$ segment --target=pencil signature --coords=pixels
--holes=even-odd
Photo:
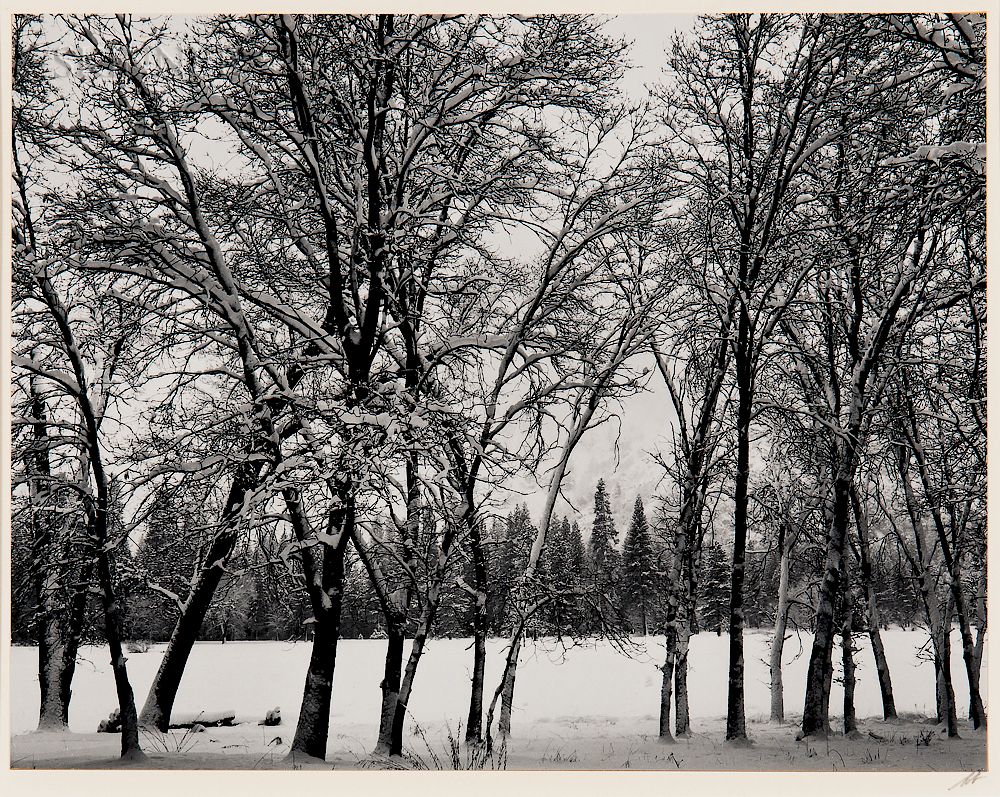
[[[970,785],[974,783],[984,775],[984,770],[977,770],[971,772],[959,781],[950,787],[949,786],[949,791],[959,787],[962,787]]]

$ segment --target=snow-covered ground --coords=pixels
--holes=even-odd
[[[957,633],[953,645],[956,700],[962,719],[962,740],[946,740],[925,718],[933,713],[933,665],[917,652],[927,640],[923,632],[895,630],[883,633],[901,725],[882,723],[879,687],[866,637],[860,640],[856,704],[863,738],[851,741],[836,735],[827,742],[796,743],[794,723],[801,711],[810,637],[787,642],[784,673],[787,726],[769,725],[768,632],[746,634],[746,712],[753,745],[746,749],[724,745],[728,637],[702,633],[692,640],[689,675],[693,736],[670,746],[657,739],[662,638],[636,639],[628,656],[604,642],[564,649],[551,639],[528,644],[518,671],[513,727],[505,761],[508,769],[564,769],[971,770],[985,767],[985,737],[966,727],[968,696]],[[194,734],[144,735],[151,766],[171,768],[283,767],[294,729],[309,650],[308,643],[232,642],[196,644],[176,701],[175,713],[234,709],[238,725]],[[69,734],[33,734],[38,712],[37,650],[19,646],[11,652],[11,762],[14,767],[110,766],[115,762],[119,736],[93,733],[117,702],[105,648],[83,649],[74,683]],[[417,766],[451,768],[448,731],[458,737],[468,710],[471,652],[468,640],[431,640],[417,675],[405,742]],[[385,643],[379,640],[345,640],[340,643],[335,680],[327,767],[352,768],[368,765],[376,734]],[[129,671],[140,706],[162,655],[162,645],[129,655]],[[506,643],[493,639],[489,646],[487,691],[492,695]],[[283,721],[277,728],[257,725],[267,710],[280,705]],[[842,705],[842,688],[834,681],[831,710],[837,716]]]

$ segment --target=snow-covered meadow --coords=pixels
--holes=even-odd
[[[962,740],[946,740],[925,718],[933,713],[933,665],[918,652],[927,640],[925,632],[894,630],[883,633],[901,723],[892,726],[882,722],[879,689],[867,639],[859,637],[856,704],[863,738],[853,741],[837,736],[821,744],[795,742],[795,721],[801,710],[810,637],[804,634],[787,642],[784,672],[787,725],[769,724],[769,677],[766,662],[771,634],[751,631],[746,635],[746,709],[753,746],[745,750],[724,745],[728,637],[702,633],[691,640],[689,685],[694,735],[669,746],[657,741],[662,638],[636,639],[628,655],[603,642],[564,649],[551,638],[527,644],[518,672],[512,735],[506,750],[506,769],[531,769],[974,770],[985,766],[985,736],[974,733],[962,717]],[[175,705],[175,713],[235,710],[237,725],[193,734],[143,735],[150,766],[173,768],[233,768],[290,766],[285,759],[294,729],[309,650],[307,642],[199,643],[194,650]],[[11,760],[14,767],[116,766],[118,736],[93,732],[117,702],[105,648],[84,647],[78,664],[67,734],[33,734],[38,712],[37,650],[16,646],[11,652]],[[432,639],[416,678],[405,742],[414,766],[452,768],[448,732],[458,738],[468,707],[471,656],[468,639]],[[378,640],[342,640],[339,646],[326,767],[351,768],[381,764],[368,758],[376,738],[385,642]],[[129,671],[140,704],[156,670],[164,646],[129,655]],[[505,641],[490,640],[487,685],[491,693],[499,673]],[[838,727],[843,693],[835,677],[831,699],[834,728]],[[283,721],[277,728],[258,725],[267,710],[280,705]],[[960,675],[954,680],[960,714],[968,710],[967,686]],[[958,632],[952,644],[954,673],[963,673]],[[468,763],[468,752],[461,751],[460,765]],[[497,757],[485,767],[502,765]]]

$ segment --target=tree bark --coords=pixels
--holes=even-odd
[[[354,532],[354,510],[351,480],[346,478],[335,488],[340,500],[329,525],[339,533],[336,544],[323,544],[323,554],[320,566],[320,590],[315,589],[316,565],[304,556],[303,561],[307,579],[313,584],[310,594],[314,615],[312,653],[307,671],[297,726],[289,753],[292,758],[298,753],[325,760],[329,731],[330,709],[343,602],[345,567],[347,545]],[[293,523],[297,524],[302,519],[293,517]]]
[[[853,609],[848,587],[844,590],[844,619],[842,629],[842,656],[844,691],[843,716],[845,736],[853,738],[859,735],[857,725],[855,706],[855,692],[856,682],[852,635],[853,617]]]
[[[770,721],[779,724],[784,722],[783,667],[783,652],[789,603],[788,595],[791,546],[792,542],[786,524],[782,522],[779,541],[780,556],[779,571],[778,602],[775,615],[774,631],[770,653]]]
[[[884,720],[889,721],[897,720],[897,716],[890,672],[880,633],[880,620],[873,580],[873,572],[870,557],[868,519],[861,502],[856,486],[852,486],[851,495],[851,502],[858,533],[858,547],[860,563],[861,584],[868,628],[880,689]]]
[[[405,641],[405,636],[402,626],[394,623],[387,627],[387,646],[383,679],[381,683],[382,699],[378,740],[375,751],[378,754],[388,754],[390,748],[392,729],[402,672]]]
[[[465,739],[467,744],[479,744],[482,740],[482,728],[486,650],[486,638],[488,627],[487,602],[488,579],[487,564],[482,542],[480,525],[476,514],[470,513],[469,541],[472,554],[474,574],[473,635],[473,662],[469,711],[467,721]],[[473,506],[474,496],[471,489],[467,491],[466,500],[469,505]]]
[[[517,635],[513,648],[509,656],[511,666],[507,667],[504,676],[501,697],[501,709],[498,727],[498,733],[501,739],[508,739],[511,732],[513,703],[516,674],[516,665],[522,643],[523,635]]]
[[[327,550],[324,556],[325,585],[330,605],[324,611],[316,612],[311,656],[306,676],[298,721],[289,755],[292,759],[298,753],[318,759],[325,759],[328,740],[332,691],[338,644],[342,602],[344,566],[346,543]]]
[[[743,643],[745,558],[748,526],[748,497],[750,438],[750,426],[752,414],[752,359],[750,351],[748,307],[743,302],[740,306],[740,313],[735,357],[738,392],[737,431],[737,462],[734,499],[734,535],[729,627],[729,666],[726,735],[726,741],[741,741],[747,738],[745,717],[744,674],[744,647]]]
[[[29,475],[30,518],[32,526],[31,572],[36,612],[40,698],[38,731],[68,730],[68,714],[77,654],[81,638],[91,573],[89,563],[77,563],[78,554],[72,551],[66,522],[47,507],[52,480],[46,403],[32,375],[29,381],[32,421],[32,440],[26,452],[26,469]],[[60,588],[60,579],[70,579],[78,583]],[[69,606],[63,605],[67,588],[72,590]],[[53,534],[53,527],[57,522],[62,534]],[[57,552],[53,550],[58,541],[64,550]],[[61,559],[65,564],[52,564]]]
[[[665,635],[665,656],[664,663],[661,668],[662,672],[659,723],[659,738],[661,742],[672,743],[674,739],[670,729],[671,706],[674,680],[674,673],[676,657],[676,642],[677,632],[673,623],[668,623]]]
[[[825,734],[829,725],[829,691],[826,685],[828,674],[832,673],[832,653],[834,638],[835,602],[840,593],[844,562],[849,506],[849,496],[852,480],[849,471],[841,470],[835,479],[830,533],[828,537],[825,566],[815,621],[814,638],[808,667],[803,717],[802,736],[806,737]],[[853,451],[845,452],[847,462],[853,462]]]
[[[686,617],[678,631],[675,660],[674,664],[675,702],[675,734],[677,738],[690,737],[690,717],[688,683],[688,656],[690,635],[690,624]]]
[[[440,599],[440,584],[434,581],[429,588],[420,622],[413,640],[397,699],[390,738],[389,755],[394,756],[402,756],[402,739],[407,707],[420,659],[437,612]]]
[[[242,473],[238,472],[231,487],[222,517],[222,527],[213,540],[209,550],[202,560],[202,566],[181,609],[159,667],[150,688],[139,719],[141,725],[165,732],[169,729],[170,716],[187,662],[215,594],[224,574],[224,565],[236,546],[237,536],[235,525],[246,496],[255,488],[261,469],[261,465],[245,466]]]

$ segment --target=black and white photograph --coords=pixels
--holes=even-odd
[[[176,11],[30,13],[28,5],[5,15],[4,270],[9,371],[3,593],[8,773],[27,794],[33,770],[284,770],[294,789],[297,771],[397,770],[560,771],[655,771],[658,792],[680,788],[679,773],[825,773],[829,784],[845,773],[952,773],[946,783],[972,786],[987,771],[987,117],[987,12],[675,9],[468,11],[440,14],[427,10]]]

